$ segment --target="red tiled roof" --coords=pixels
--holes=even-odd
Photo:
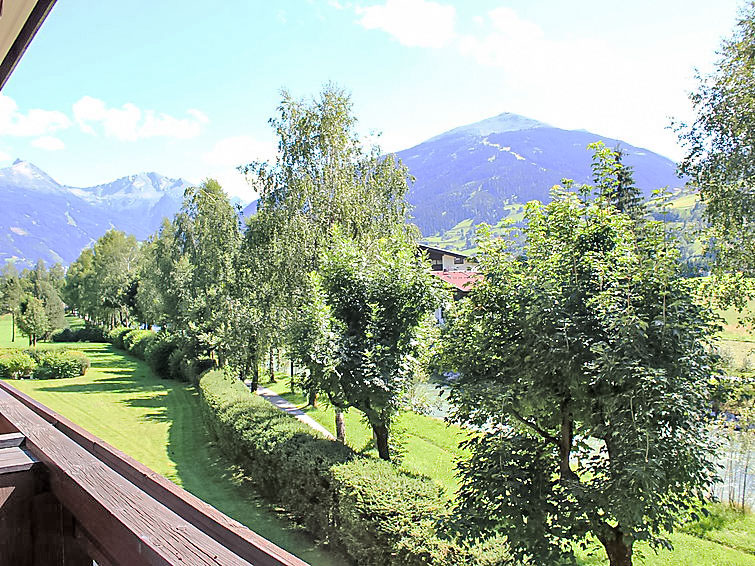
[[[431,273],[459,290],[466,292],[470,291],[474,284],[481,280],[482,280],[482,274],[474,271],[432,271]]]

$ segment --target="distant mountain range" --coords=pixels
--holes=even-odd
[[[589,143],[601,140],[609,147],[620,146],[626,154],[625,162],[634,168],[636,185],[647,195],[662,186],[679,187],[685,183],[677,177],[675,163],[667,158],[648,150],[635,147],[624,142],[582,130],[563,130],[516,114],[504,113],[492,118],[450,130],[398,154],[416,180],[408,195],[414,219],[425,237],[441,233],[468,219],[474,224],[484,222],[495,224],[506,214],[505,206],[535,200],[548,201],[550,188],[566,177],[582,184],[592,180],[591,153],[586,149]]]
[[[78,257],[82,249],[113,227],[135,235],[138,239],[144,239],[156,230],[164,217],[172,217],[180,208],[185,188],[191,185],[186,180],[165,177],[156,173],[142,173],[122,178],[106,184],[85,188],[79,188],[62,185],[31,163],[18,160],[11,166],[0,170],[0,265],[9,259],[18,259],[30,264],[42,259],[49,263],[60,262],[68,264]]]
[[[515,212],[519,205],[533,199],[548,201],[550,187],[567,177],[580,183],[591,182],[591,155],[585,146],[601,139],[610,147],[620,146],[626,154],[626,162],[634,168],[636,184],[648,195],[656,188],[682,186],[684,182],[676,177],[674,162],[653,152],[582,130],[564,130],[515,114],[505,113],[495,117],[448,131],[398,154],[416,180],[408,194],[414,221],[427,239],[437,234],[441,243],[447,239],[445,233],[461,224],[466,240],[458,244],[469,246],[470,228],[481,221],[493,224]],[[37,259],[68,264],[111,226],[144,239],[156,231],[164,217],[170,218],[179,210],[185,189],[191,184],[183,179],[169,178],[156,173],[141,173],[89,188],[79,188],[62,185],[31,163],[17,160],[12,166],[0,170],[0,265],[10,258],[33,264]],[[255,202],[243,211],[247,216],[256,210]]]

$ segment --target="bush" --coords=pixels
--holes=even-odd
[[[172,377],[170,369],[170,357],[177,348],[176,342],[175,344],[173,337],[164,332],[160,332],[145,350],[145,358],[156,375],[164,378],[168,378]]]
[[[91,365],[89,358],[82,352],[76,350],[72,350],[67,352],[70,357],[78,363],[79,376],[84,376]]]
[[[145,351],[149,344],[156,339],[156,333],[150,330],[132,330],[123,336],[124,349],[136,357],[145,360]]]
[[[24,352],[15,352],[0,356],[0,377],[16,379],[29,378],[33,373],[37,365],[36,361],[28,354]]]
[[[52,332],[50,338],[52,342],[73,342],[77,341],[72,330],[69,328],[65,328],[63,329],[59,329]]]
[[[220,447],[244,467],[262,495],[283,506],[310,532],[342,549],[361,565],[423,565],[502,564],[509,558],[499,539],[482,546],[468,547],[455,540],[443,538],[437,528],[450,514],[450,503],[440,488],[429,479],[401,472],[389,463],[358,455],[345,445],[323,438],[320,434],[248,391],[244,385],[218,371],[208,371],[200,379],[203,415]]]
[[[130,333],[133,329],[126,327],[116,327],[108,333],[108,340],[117,348],[121,349],[125,349],[123,340],[126,334]]]
[[[63,350],[28,350],[25,352],[36,361],[37,365],[32,374],[33,379],[60,379],[77,377],[85,374],[90,365],[89,359],[82,352]]]
[[[56,330],[51,335],[52,342],[105,342],[109,341],[109,336],[105,331],[98,327],[89,325],[82,328],[72,329],[69,328]]]
[[[185,358],[185,351],[179,347],[169,355],[168,362],[168,373],[170,378],[178,380],[183,379],[183,375],[181,369],[182,364]]]

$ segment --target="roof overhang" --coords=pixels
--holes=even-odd
[[[56,0],[0,0],[0,89],[2,89],[40,27],[52,8]]]

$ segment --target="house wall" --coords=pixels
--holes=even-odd
[[[465,271],[471,269],[476,269],[477,264],[464,259],[462,264],[456,264],[454,260],[457,259],[453,256],[444,254],[443,257],[443,269],[447,271]]]

